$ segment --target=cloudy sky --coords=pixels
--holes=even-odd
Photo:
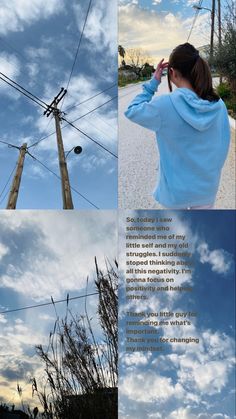
[[[28,211],[12,212],[2,211],[0,221],[0,312],[46,302],[50,302],[52,296],[54,300],[67,298],[67,293],[72,297],[85,295],[87,275],[89,277],[88,294],[96,291],[94,286],[95,272],[94,258],[96,255],[100,269],[105,269],[105,257],[112,262],[117,256],[116,215],[114,211],[100,211],[96,213],[92,211],[67,213],[68,212],[32,212]],[[23,399],[25,403],[35,404],[31,397],[31,388],[29,381],[34,375],[40,381],[43,375],[43,367],[35,353],[35,344],[47,344],[49,333],[53,328],[56,317],[54,307],[50,306],[0,315],[0,402],[17,405],[20,401],[16,391],[17,382],[23,389]],[[90,296],[87,302],[89,315],[94,318],[92,323],[96,325],[96,312],[97,296]],[[84,314],[84,298],[69,302],[70,309],[73,313]],[[56,304],[57,315],[64,317],[66,310],[66,303]]]
[[[200,2],[192,0],[119,0],[119,43],[125,48],[141,48],[146,51],[155,63],[163,57],[167,59],[173,48],[179,44],[186,42],[192,25],[195,12],[192,6]],[[203,46],[209,44],[210,40],[210,12],[206,10],[202,10],[199,14],[189,41],[197,47]],[[211,8],[211,0],[203,0],[202,7]],[[222,8],[226,2],[222,1]]]
[[[120,286],[120,412],[121,418],[140,419],[146,418],[161,419],[235,419],[234,400],[235,395],[234,372],[234,356],[235,304],[234,297],[235,285],[234,272],[235,244],[232,232],[235,227],[235,217],[233,211],[218,211],[166,212],[158,211],[158,215],[173,217],[173,221],[169,234],[185,234],[188,242],[192,244],[191,249],[195,263],[192,272],[183,277],[175,276],[175,285],[186,285],[194,287],[192,293],[162,293],[159,298],[153,295],[146,302],[125,302],[124,278],[125,264],[124,230],[126,216],[157,216],[157,212],[139,212],[121,214],[120,249],[122,255],[120,262],[123,273]],[[197,317],[193,318],[190,325],[167,327],[163,329],[157,327],[161,336],[184,338],[192,337],[199,339],[199,343],[167,343],[163,352],[125,352],[125,323],[127,310],[133,312],[156,312],[163,311],[198,312]]]
[[[2,0],[0,6],[0,71],[48,103],[56,96],[62,86],[66,88],[90,1],[70,0],[51,0],[46,4],[40,0],[14,0],[10,2]],[[66,117],[69,121],[73,121],[99,106],[101,107],[75,123],[78,127],[113,153],[117,154],[116,88],[117,78],[117,14],[116,1],[92,0],[90,9],[81,44],[66,98],[63,104],[63,111],[68,110]],[[54,120],[43,116],[43,110],[0,80],[0,99],[1,103],[0,122],[0,140],[20,146],[25,142],[31,145],[48,134],[54,133],[35,147],[30,148],[31,153],[59,175],[56,141],[54,130]],[[77,156],[72,152],[68,158],[68,165],[72,185],[82,194],[100,208],[116,208],[117,184],[117,159],[73,128],[63,128],[64,147],[66,151],[79,144],[84,148],[82,154]],[[60,181],[42,166],[27,155],[18,204],[18,208],[62,208]],[[0,208],[6,207],[8,189],[11,184],[7,182],[15,165],[18,155],[18,150],[0,143]],[[74,192],[73,196],[75,208],[93,208],[90,204]],[[84,103],[69,110],[73,105]]]

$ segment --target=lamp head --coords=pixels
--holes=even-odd
[[[74,147],[74,152],[75,154],[79,154],[82,153],[82,147],[81,146],[78,146]]]

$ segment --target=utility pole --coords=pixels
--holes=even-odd
[[[218,0],[218,24],[219,42],[220,48],[222,44],[222,34],[221,19],[221,0]]]
[[[58,95],[54,98],[52,102],[48,107],[48,108],[44,113],[47,117],[53,113],[55,121],[57,141],[59,164],[61,179],[62,195],[63,201],[63,209],[74,209],[72,198],[71,189],[69,180],[69,176],[67,166],[62,136],[60,123],[61,119],[60,117],[61,113],[57,106],[67,92],[63,87]]]
[[[211,30],[210,47],[210,63],[212,64],[213,55],[214,39],[214,34],[215,18],[215,0],[212,0],[212,4],[211,17]]]
[[[25,143],[20,147],[19,148],[20,152],[18,160],[14,178],[12,184],[8,200],[7,207],[6,209],[15,209],[16,207],[21,180],[24,165],[25,155],[27,151],[27,143]]]
[[[219,42],[219,48],[221,54],[222,52],[222,36],[221,19],[221,0],[218,0],[218,26]],[[222,76],[220,73],[220,83],[222,83]]]

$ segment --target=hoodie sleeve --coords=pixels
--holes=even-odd
[[[142,126],[151,130],[156,131],[160,128],[161,123],[160,110],[160,97],[153,98],[153,97],[159,86],[160,82],[153,77],[150,81],[143,84],[143,92],[137,95],[130,104],[125,112],[125,116],[132,121]]]

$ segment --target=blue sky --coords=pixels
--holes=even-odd
[[[36,211],[25,211],[2,211],[0,221],[0,311],[3,311],[46,302],[50,302],[52,296],[54,300],[65,299],[68,292],[71,297],[85,295],[87,276],[89,277],[88,288],[88,293],[96,291],[94,286],[95,272],[94,256],[96,256],[100,268],[105,270],[105,257],[112,263],[117,256],[117,236],[116,215],[115,211],[83,211],[70,213],[66,212]],[[23,399],[25,404],[36,405],[36,399],[32,400],[29,380],[34,376],[40,381],[43,376],[43,367],[35,353],[35,345],[40,344],[47,345],[49,333],[53,328],[56,318],[54,308],[50,306],[0,315],[0,400],[17,406],[20,402],[16,389],[17,381],[23,389]],[[97,296],[92,296],[87,299],[87,306],[95,331],[99,334],[97,319]],[[75,314],[84,315],[84,298],[69,302],[70,309]],[[56,304],[56,309],[59,316],[63,317],[66,312],[66,303]]]
[[[235,254],[235,240],[233,234],[235,230],[235,215],[233,211],[193,211],[163,212],[145,211],[127,212],[120,217],[121,226],[120,237],[120,265],[121,271],[120,300],[120,413],[122,418],[139,419],[147,418],[164,419],[231,419],[235,418],[234,403],[235,391],[234,374],[235,286],[234,266]],[[125,302],[124,278],[125,274],[125,252],[124,242],[125,216],[172,216],[173,222],[169,233],[185,234],[191,246],[195,263],[191,274],[175,277],[175,285],[186,285],[194,287],[192,293],[178,294],[162,293],[159,297],[152,295],[148,301],[140,302]],[[199,344],[167,344],[163,352],[125,352],[124,340],[125,330],[126,310],[133,312],[170,310],[185,312],[189,311],[198,313],[189,326],[168,326],[164,329],[158,328],[161,337],[194,337],[199,339]]]
[[[9,1],[3,0],[0,7],[1,24],[0,33],[0,71],[5,74],[48,103],[59,91],[62,86],[66,88],[88,7],[90,1],[64,0],[59,1],[53,0],[46,5],[39,0],[14,0],[9,7]],[[107,89],[105,92],[68,111],[66,117],[72,121],[110,100],[111,101],[75,123],[79,128],[117,155],[117,122],[116,115],[117,103],[116,99],[117,67],[117,13],[115,0],[108,3],[104,0],[92,0],[89,14],[77,60],[63,107],[63,111]],[[115,208],[117,204],[117,159],[112,156],[74,129],[69,127],[62,130],[65,150],[69,151],[73,146],[81,145],[84,151],[78,157],[72,152],[68,158],[68,168],[72,185],[99,208]],[[43,110],[0,80],[0,99],[1,103],[0,122],[0,140],[19,146],[26,142],[30,145],[46,135],[54,132],[54,120],[42,116]],[[47,209],[62,208],[61,190],[60,181],[27,155],[17,208]],[[5,196],[9,186],[3,191],[5,185],[18,157],[18,150],[0,144],[1,167],[0,172],[0,208],[5,208],[7,197]],[[53,171],[59,174],[57,155],[56,139],[54,134],[29,151]],[[94,208],[77,194],[73,192],[74,208],[89,209]]]
[[[193,21],[195,15],[195,11],[192,6],[200,3],[196,0],[119,0],[119,42],[125,49],[134,48],[141,48],[150,57],[149,60],[156,64],[163,56],[166,60],[174,47],[187,41]],[[210,30],[211,16],[209,10],[201,10],[199,14],[190,37],[189,41],[198,47],[210,44]],[[203,0],[202,7],[211,9],[211,0]],[[225,1],[222,1],[222,18],[224,15]],[[215,28],[216,36],[218,31],[216,18]]]

